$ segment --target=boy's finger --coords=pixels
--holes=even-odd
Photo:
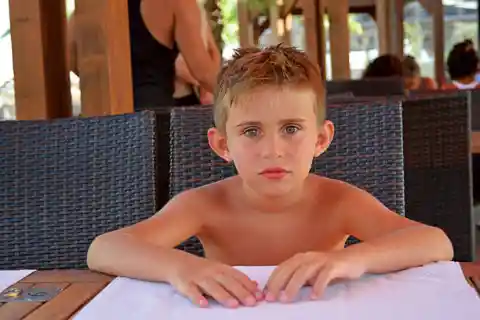
[[[332,277],[333,273],[331,268],[324,268],[319,271],[319,272],[316,280],[313,286],[311,296],[312,299],[317,299],[322,296],[326,288],[332,279]]]
[[[276,300],[279,296],[280,292],[285,288],[288,283],[298,267],[298,263],[289,263],[284,265],[280,265],[272,274],[268,280],[266,287],[266,300],[271,302]]]
[[[230,275],[222,274],[215,278],[233,297],[239,300],[243,304],[247,306],[253,306],[256,304],[257,300],[254,293],[250,292],[242,283],[235,278]]]
[[[252,280],[246,275],[242,272],[238,270],[232,268],[234,272],[230,272],[229,274],[242,284],[248,291],[254,295],[259,290],[257,282]]]
[[[239,306],[239,301],[235,298],[220,284],[214,279],[209,278],[200,282],[199,285],[203,292],[209,295],[218,302],[226,307],[235,308]]]
[[[201,292],[197,286],[193,284],[190,284],[178,289],[178,291],[186,297],[194,304],[200,307],[208,307],[208,300],[203,296]]]
[[[307,284],[308,280],[314,276],[317,273],[321,266],[317,264],[310,265],[305,265],[298,268],[286,286],[284,292],[280,296],[280,300],[283,302],[288,302],[294,299],[298,294],[301,288]]]

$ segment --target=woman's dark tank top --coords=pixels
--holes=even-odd
[[[178,50],[175,43],[173,50],[167,47],[156,40],[152,35],[144,22],[140,9],[141,0],[128,0],[131,55],[134,107],[136,111],[145,109],[163,107],[169,107],[174,105],[173,95],[174,91],[175,65],[175,60],[178,54]]]

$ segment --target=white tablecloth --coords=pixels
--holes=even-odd
[[[444,262],[384,275],[367,275],[358,280],[344,282],[329,286],[323,298],[318,301],[302,300],[291,304],[271,303],[263,302],[254,307],[241,307],[237,309],[228,309],[215,304],[208,308],[198,308],[177,293],[167,284],[153,283],[123,278],[116,278],[82,310],[76,315],[75,320],[113,319],[117,320],[126,319],[200,320],[273,319],[284,319],[375,320],[411,320],[418,319],[425,320],[480,319],[480,299],[473,288],[467,284],[459,264],[452,262]],[[262,285],[267,279],[274,267],[238,267]],[[309,288],[303,288],[302,297],[308,297]]]
[[[36,270],[0,270],[0,292],[19,281],[30,274]]]

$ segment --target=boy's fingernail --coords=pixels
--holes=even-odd
[[[259,291],[260,292],[256,292],[255,294],[255,298],[256,296],[257,301],[263,300],[264,299],[264,295],[263,293]]]
[[[280,301],[283,302],[288,302],[289,300],[289,299],[285,292],[282,292],[280,295]]]
[[[265,300],[270,302],[274,302],[276,298],[275,299],[275,295],[269,292],[266,295]]]
[[[199,302],[200,307],[207,307],[208,305],[208,300],[203,298],[204,299],[200,299]]]
[[[252,297],[254,296],[250,296],[245,299],[245,303],[247,306],[251,306],[255,305],[257,301],[256,298]]]
[[[230,307],[234,308],[239,306],[239,304],[237,300],[233,299],[228,299],[226,303],[228,307]]]
[[[310,296],[311,300],[317,300],[318,299],[318,295],[316,293],[312,293]]]

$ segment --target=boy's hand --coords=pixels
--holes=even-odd
[[[242,304],[248,306],[254,306],[263,296],[256,282],[250,279],[243,273],[230,266],[206,259],[193,256],[188,256],[179,263],[180,266],[176,268],[175,273],[169,281],[179,292],[191,300],[195,304],[201,307],[208,307],[208,302],[205,296],[210,296],[225,307],[235,308]]]
[[[279,265],[274,271],[269,279],[265,289],[266,293],[266,300],[271,302],[278,299],[282,302],[288,302],[293,300],[297,295],[302,287],[308,284],[312,286],[312,291],[311,298],[316,299],[320,297],[329,283],[333,280],[338,279],[353,279],[358,278],[364,274],[365,268],[359,263],[346,254],[342,251],[329,253],[315,252],[310,252],[298,254]]]

